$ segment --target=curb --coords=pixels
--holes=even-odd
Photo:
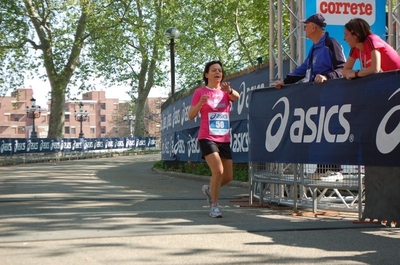
[[[152,168],[152,170],[162,175],[167,175],[167,176],[180,178],[199,181],[206,182],[210,181],[210,176],[205,176],[192,174],[177,172],[169,171],[161,170],[163,169]],[[231,186],[245,188],[249,188],[249,183],[247,182],[243,182],[234,180],[227,184],[227,186]]]

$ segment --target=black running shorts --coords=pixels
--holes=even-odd
[[[232,156],[230,147],[230,143],[222,143],[216,142],[206,139],[201,139],[203,140],[199,140],[201,153],[202,153],[202,158],[212,153],[217,152],[219,153],[220,157],[228,159],[232,159]]]

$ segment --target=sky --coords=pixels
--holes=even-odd
[[[33,92],[33,96],[36,100],[36,104],[43,108],[47,108],[47,103],[49,100],[48,94],[50,90],[50,84],[42,81],[39,79],[34,79],[30,80],[26,80],[24,88],[32,88],[34,93]],[[106,91],[106,98],[117,98],[122,101],[126,100],[130,100],[129,94],[125,93],[129,91],[129,87],[114,87],[108,88],[97,85],[95,90],[102,90]],[[149,97],[168,97],[169,88],[159,87],[153,87],[149,93]],[[76,96],[80,100],[83,94],[77,95],[78,89],[74,90],[74,88],[71,93],[71,97]],[[8,91],[6,96],[10,96],[12,91]]]

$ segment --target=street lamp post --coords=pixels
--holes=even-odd
[[[80,122],[80,129],[79,138],[84,138],[84,134],[82,129],[82,125],[83,121],[86,121],[88,117],[89,114],[86,109],[84,112],[83,108],[83,104],[81,101],[79,105],[79,111],[78,113],[75,109],[74,114],[74,116],[76,121]]]
[[[31,103],[31,107],[30,109],[28,105],[26,108],[27,117],[32,119],[33,123],[32,127],[31,138],[37,138],[37,133],[35,129],[35,119],[39,118],[41,114],[41,108],[40,106],[36,106],[36,100],[33,98],[32,97],[30,101]]]
[[[171,27],[166,30],[164,34],[166,37],[170,39],[170,50],[171,72],[171,96],[174,94],[175,90],[175,62],[174,47],[174,43],[175,45],[174,39],[179,37],[180,35],[180,33],[177,28],[173,27]]]
[[[132,123],[135,119],[135,116],[132,115],[130,111],[129,113],[124,115],[123,118],[124,121],[128,121],[129,123],[130,134],[129,137],[132,138],[133,138],[133,132]]]

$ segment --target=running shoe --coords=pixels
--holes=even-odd
[[[202,192],[206,195],[207,201],[207,203],[211,208],[212,200],[210,189],[210,186],[208,185],[203,185],[202,188]]]
[[[222,218],[222,215],[220,210],[219,207],[215,206],[211,206],[209,216],[213,218]]]
[[[328,171],[321,177],[321,181],[332,182],[344,181],[343,180],[343,174],[342,176],[341,172],[336,172]]]

